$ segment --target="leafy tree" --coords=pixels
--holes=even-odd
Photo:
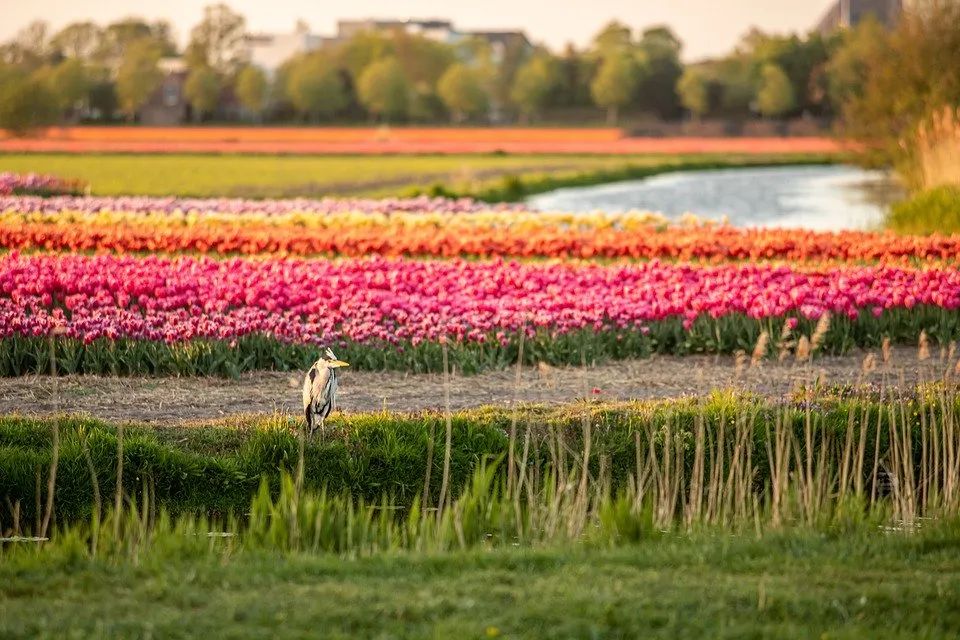
[[[591,94],[596,105],[607,110],[607,123],[613,127],[617,123],[619,109],[628,104],[635,93],[637,82],[635,63],[628,55],[616,54],[605,58],[591,84]]]
[[[768,64],[762,68],[760,85],[757,94],[757,106],[761,114],[768,117],[776,117],[783,116],[794,108],[796,104],[794,93],[790,80],[784,71],[774,64]]]
[[[612,55],[622,55],[628,53],[632,48],[632,33],[630,28],[626,25],[618,21],[614,20],[605,25],[593,38],[593,48],[597,56],[601,58],[606,58]]]
[[[370,64],[363,72],[358,80],[357,87],[358,98],[367,111],[383,119],[402,118],[408,113],[410,87],[396,58],[388,57]]]
[[[268,93],[268,84],[266,76],[262,70],[255,66],[249,64],[241,70],[237,77],[235,85],[235,92],[240,103],[244,108],[259,118],[266,105]]]
[[[46,82],[42,78],[30,75],[20,70],[0,69],[0,128],[5,129],[15,135],[24,135],[37,128],[54,123],[58,114],[56,97],[51,93]]]
[[[676,91],[676,87],[683,70],[679,57],[682,45],[679,40],[668,27],[661,26],[646,29],[637,45],[642,63],[642,73],[638,78],[637,96],[638,106],[663,118],[676,118],[679,114],[680,104]]]
[[[198,67],[191,70],[188,75],[184,87],[184,94],[190,103],[193,110],[194,118],[198,121],[202,119],[202,115],[213,111],[217,107],[221,89],[220,75],[210,67]]]
[[[550,59],[545,56],[541,55],[532,58],[524,65],[517,72],[511,92],[511,98],[514,104],[518,107],[525,118],[535,117],[544,108],[556,82],[556,73]]]
[[[681,103],[698,120],[709,111],[710,104],[709,95],[709,83],[703,71],[694,67],[687,67],[677,82],[677,90]]]
[[[49,75],[49,86],[52,93],[56,98],[58,109],[61,114],[70,113],[88,98],[91,85],[90,75],[84,63],[78,58],[69,58],[52,69]]]
[[[209,67],[220,73],[227,74],[235,72],[240,66],[244,50],[245,18],[232,10],[224,3],[205,6],[203,18],[192,30],[186,54],[187,63],[190,68]]]
[[[176,51],[176,47],[172,40],[170,25],[164,21],[158,21],[152,24],[136,18],[129,18],[109,24],[103,31],[99,47],[94,57],[97,61],[114,68],[119,67],[126,54],[127,48],[132,45],[146,41],[150,41],[157,50],[157,57],[173,55]]]
[[[55,34],[50,41],[50,47],[65,57],[88,61],[92,59],[100,46],[103,35],[103,31],[96,23],[88,22],[75,22],[68,25]]]
[[[136,113],[156,90],[163,78],[158,63],[161,56],[161,50],[153,38],[146,38],[126,44],[125,54],[118,70],[116,81],[118,98],[122,110],[132,119]]]
[[[831,104],[838,109],[844,104],[862,96],[867,80],[872,60],[882,57],[889,38],[883,26],[872,16],[852,28],[843,32],[838,46],[825,66],[826,84],[826,93]]]
[[[331,116],[348,105],[348,98],[340,75],[323,53],[313,53],[302,58],[291,66],[287,79],[287,96],[296,110],[312,118],[317,119]]]
[[[489,98],[480,74],[476,70],[461,63],[450,66],[438,82],[438,93],[445,106],[451,112],[454,122],[460,122],[472,116],[477,116],[487,111]]]
[[[590,79],[594,73],[593,61],[578,52],[574,46],[568,43],[557,64],[558,68],[558,80],[554,87],[554,95],[551,99],[551,103],[560,106],[588,106],[592,104],[590,92]]]

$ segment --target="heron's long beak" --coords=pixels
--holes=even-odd
[[[343,361],[337,360],[333,360],[328,363],[329,368],[330,367],[336,368],[343,367],[348,367],[349,363]]]

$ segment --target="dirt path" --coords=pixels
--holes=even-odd
[[[588,395],[609,400],[665,398],[707,393],[715,389],[735,387],[779,397],[805,383],[852,384],[887,380],[908,385],[941,377],[946,365],[937,355],[920,364],[913,349],[894,350],[892,367],[884,375],[882,367],[865,377],[862,372],[864,353],[818,359],[813,365],[767,362],[754,369],[747,362],[738,376],[734,358],[709,356],[667,357],[609,363],[591,368],[549,368],[525,369],[519,389],[515,385],[515,371],[496,371],[468,377],[452,376],[451,401],[454,408],[511,403],[516,395],[523,402],[563,403]],[[83,413],[105,419],[172,423],[242,414],[300,413],[300,375],[266,372],[243,375],[239,380],[216,378],[115,378],[92,376],[73,376],[54,379],[48,376],[0,379],[0,413],[45,414],[60,411]],[[443,376],[346,371],[341,379],[339,401],[343,411],[373,411],[383,409],[410,411],[443,407]]]

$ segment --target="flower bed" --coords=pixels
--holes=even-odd
[[[366,368],[406,367],[434,370],[439,342],[447,339],[457,350],[457,361],[465,371],[510,362],[521,330],[530,337],[529,358],[556,363],[579,363],[582,357],[629,357],[656,352],[725,351],[750,347],[763,329],[779,337],[785,325],[800,332],[827,312],[835,318],[822,346],[832,351],[879,342],[886,336],[899,340],[916,339],[922,329],[941,342],[960,336],[960,274],[956,270],[855,266],[803,271],[784,267],[730,264],[706,267],[653,262],[612,266],[584,263],[523,263],[499,261],[421,261],[377,258],[336,260],[175,258],[62,255],[10,255],[0,258],[0,330],[3,373],[12,374],[49,367],[41,345],[51,335],[69,347],[75,371],[222,371],[213,364],[218,357],[233,363],[225,371],[300,366],[323,344],[337,345]]]
[[[34,196],[45,197],[59,195],[80,195],[85,189],[85,184],[77,180],[66,180],[56,176],[37,174],[19,174],[7,172],[0,172],[0,196]]]

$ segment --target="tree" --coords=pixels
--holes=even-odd
[[[511,100],[518,107],[525,118],[535,117],[545,106],[557,81],[557,76],[551,60],[544,55],[540,55],[532,58],[517,71],[511,92]]]
[[[321,53],[312,53],[299,60],[291,67],[287,80],[287,96],[293,105],[299,112],[316,119],[329,117],[347,106],[348,100],[343,83],[337,71],[330,63],[326,56]]]
[[[146,38],[127,44],[125,53],[117,73],[116,84],[118,97],[121,108],[132,119],[161,83],[163,77],[158,65],[161,55],[161,51],[156,42],[151,38]]]
[[[694,67],[688,67],[678,80],[676,89],[682,105],[698,120],[709,111],[709,84],[706,77],[702,71]]]
[[[87,68],[79,58],[69,58],[52,69],[48,76],[49,85],[51,92],[56,98],[59,114],[66,115],[77,109],[88,98],[91,82]]]
[[[873,16],[869,16],[854,28],[843,32],[838,46],[825,66],[827,96],[831,104],[838,109],[843,105],[862,96],[867,81],[872,60],[883,56],[889,39],[882,25]]]
[[[176,47],[172,41],[170,25],[162,20],[151,24],[135,18],[129,18],[112,23],[105,28],[97,51],[94,57],[97,61],[112,68],[118,68],[125,56],[128,47],[146,40],[151,41],[156,49],[158,57],[173,55],[176,51]]]
[[[479,73],[475,70],[461,63],[450,66],[438,82],[438,93],[446,108],[450,111],[455,122],[461,122],[467,118],[485,113],[488,107],[488,96]]]
[[[0,70],[0,128],[5,129],[15,135],[24,135],[37,128],[54,123],[57,115],[57,101],[42,78],[32,76],[20,70]]]
[[[623,54],[614,54],[604,59],[596,76],[591,84],[591,94],[596,105],[607,110],[607,123],[613,127],[617,122],[619,109],[629,103],[636,90],[637,78],[635,72],[635,65],[631,58]]]
[[[193,110],[194,117],[197,121],[201,120],[203,114],[213,111],[218,103],[221,87],[220,78],[216,71],[208,67],[198,67],[190,71],[184,86],[184,95],[189,101]]]
[[[396,58],[391,57],[380,60],[369,65],[363,72],[357,82],[357,94],[361,103],[368,112],[385,119],[402,118],[407,114],[410,99],[408,83]]]
[[[676,87],[683,70],[679,57],[682,45],[679,40],[668,27],[660,26],[646,29],[637,45],[643,73],[639,75],[637,91],[638,106],[665,119],[679,116],[680,103],[676,92]]]
[[[55,34],[50,41],[50,47],[65,57],[87,61],[91,60],[100,46],[103,33],[102,29],[94,23],[89,22],[75,22],[68,25]]]
[[[229,74],[235,72],[241,63],[244,50],[245,18],[231,10],[225,3],[205,6],[203,18],[192,30],[186,54],[187,63],[190,68],[209,67],[222,74]]]
[[[260,68],[249,64],[241,70],[237,77],[235,85],[235,93],[243,108],[252,113],[259,119],[266,105],[268,86],[266,75]]]
[[[606,58],[612,55],[622,55],[628,53],[632,48],[632,33],[630,28],[621,22],[614,20],[605,25],[594,37],[593,42],[593,48],[596,54],[601,58]]]
[[[794,108],[796,103],[793,88],[789,78],[781,68],[773,64],[768,64],[762,68],[760,85],[757,94],[757,106],[761,114],[768,117],[776,117],[783,116]]]

